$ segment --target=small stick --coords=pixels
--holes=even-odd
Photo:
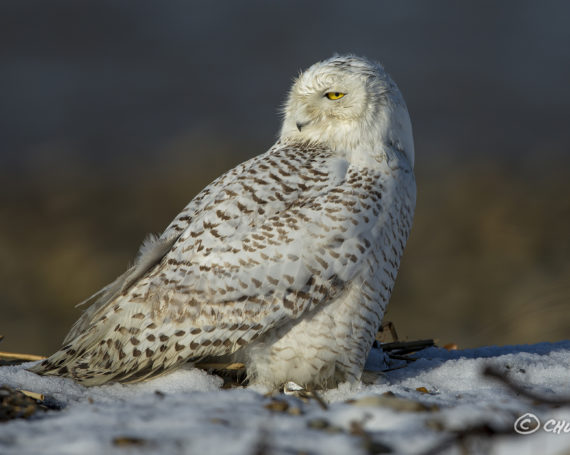
[[[405,355],[395,354],[388,353],[388,356],[392,359],[399,360],[403,360],[408,362],[412,362],[418,360],[415,358],[413,358]]]
[[[237,370],[245,368],[245,365],[242,363],[233,363],[228,365],[223,369],[230,370]]]
[[[401,369],[406,368],[408,364],[404,365],[387,369],[381,371],[383,372],[380,373],[385,373]]]
[[[314,388],[315,387],[308,387],[305,389],[306,393],[304,394],[306,398],[313,398],[317,403],[323,410],[328,410],[328,405]]]
[[[401,350],[405,350],[411,352],[415,350],[420,350],[425,348],[434,346],[435,344],[433,339],[428,339],[424,340],[418,340],[406,342],[400,342],[382,343],[380,346],[383,351]]]
[[[494,428],[488,423],[483,422],[463,429],[452,431],[450,436],[442,440],[442,441],[421,454],[422,455],[438,455],[451,447],[455,444],[459,445],[463,449],[461,453],[472,453],[467,450],[467,443],[474,438],[488,439],[505,435],[511,435],[514,433],[512,427],[510,426],[502,428]]]
[[[328,406],[327,404],[316,390],[313,390],[311,393],[313,397],[319,405],[323,410],[328,410]]]
[[[375,340],[381,343],[383,341],[384,337],[384,332],[387,328],[388,329],[393,342],[397,342],[400,340],[399,339],[395,326],[391,321],[387,321],[381,325],[380,329],[377,333],[375,337]]]
[[[515,393],[532,400],[545,404],[556,406],[563,406],[570,405],[570,397],[556,398],[552,398],[540,395],[530,391],[514,381],[496,368],[488,365],[483,371],[483,375],[497,380],[501,382]]]
[[[203,363],[196,363],[195,366],[201,369],[208,370],[208,369],[221,370],[238,370],[246,367],[243,363],[230,363],[232,364],[224,363],[211,363],[205,362]]]
[[[36,355],[32,354],[26,354],[18,353],[6,352],[0,351],[0,358],[8,359],[21,360],[34,361],[38,360],[42,360],[46,358],[45,356]]]
[[[43,394],[38,393],[25,390],[21,389],[19,389],[20,392],[29,397],[36,400],[40,401],[44,401],[45,397]]]

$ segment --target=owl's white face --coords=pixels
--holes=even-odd
[[[300,75],[294,83],[284,109],[285,116],[281,132],[281,139],[286,140],[321,143],[336,151],[354,156],[376,158],[388,148],[392,147],[404,153],[413,167],[414,151],[411,124],[406,105],[398,88],[380,65],[359,57],[351,56],[335,56],[330,59],[316,63]]]

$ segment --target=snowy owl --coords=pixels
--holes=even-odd
[[[332,387],[341,382],[358,381],[393,288],[405,244],[411,228],[415,204],[414,151],[411,122],[401,93],[380,64],[353,55],[335,56],[310,67],[296,78],[284,107],[284,118],[279,139],[268,151],[233,168],[202,190],[159,236],[145,240],[131,269],[87,300],[92,303],[68,333],[61,350],[30,369],[39,374],[67,376],[87,386],[114,381],[134,382],[160,375],[183,364],[218,359],[245,363],[249,381],[276,389],[289,380],[306,387]]]

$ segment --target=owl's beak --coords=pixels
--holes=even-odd
[[[296,126],[299,132],[301,132],[302,128],[304,128],[310,121],[306,120],[308,121],[298,121],[296,122]]]

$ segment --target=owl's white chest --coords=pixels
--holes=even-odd
[[[371,211],[361,214],[361,222],[377,214],[375,221],[355,236],[356,246],[370,243],[370,247],[357,265],[358,269],[345,284],[343,290],[328,303],[314,309],[299,319],[272,330],[238,354],[240,360],[247,364],[248,373],[253,381],[273,387],[278,387],[289,380],[304,385],[333,386],[341,382],[359,380],[367,356],[379,327],[392,290],[403,251],[411,226],[415,201],[415,185],[408,167],[404,169],[387,162],[378,174],[374,191],[381,190],[381,202],[375,206],[372,200],[363,203]],[[342,277],[343,268],[339,268],[338,275]]]

